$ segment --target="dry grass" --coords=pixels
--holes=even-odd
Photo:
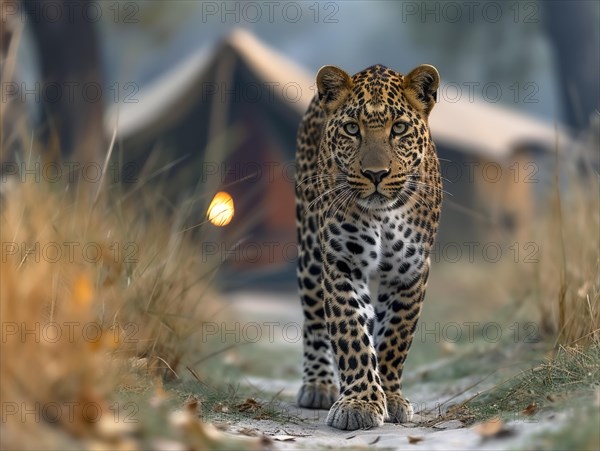
[[[156,447],[151,440],[178,440],[189,447],[220,442],[195,415],[173,414],[159,407],[137,405],[134,411],[158,417],[166,430],[140,434],[140,423],[124,421],[132,411],[119,402],[119,394],[124,388],[161,393],[154,380],[180,377],[187,365],[201,355],[201,341],[193,336],[202,321],[210,317],[220,306],[208,286],[214,269],[202,261],[197,231],[183,233],[186,221],[202,222],[203,218],[184,217],[188,208],[177,209],[181,214],[166,214],[160,207],[160,186],[146,186],[126,198],[116,186],[102,186],[99,196],[87,196],[72,192],[76,185],[49,181],[43,177],[36,183],[33,176],[3,177],[0,232],[2,247],[0,310],[2,321],[2,355],[0,369],[3,424],[1,443],[4,449],[31,448],[134,448]]]
[[[0,105],[0,159],[2,166],[0,190],[0,306],[2,349],[0,356],[0,390],[2,417],[0,449],[260,449],[265,445],[260,438],[230,438],[202,420],[203,406],[198,400],[182,405],[176,394],[163,390],[163,381],[181,378],[189,364],[208,352],[196,335],[202,321],[209,320],[223,307],[209,286],[220,261],[203,257],[201,244],[205,231],[203,205],[217,187],[211,186],[179,205],[173,206],[161,196],[165,181],[159,183],[161,168],[145,167],[140,182],[124,193],[118,177],[105,165],[100,182],[88,184],[68,164],[46,165],[42,157],[60,156],[58,141],[52,140],[43,149],[34,141],[21,104],[11,98]],[[22,27],[17,26],[7,54],[2,56],[2,82],[12,81]],[[7,176],[16,166],[3,166],[17,159],[19,174]],[[115,135],[104,164],[119,158],[111,158]],[[196,366],[193,373],[203,375],[203,369]],[[56,179],[56,167],[62,176]]]
[[[561,160],[561,174],[555,174],[554,191],[549,197],[547,212],[535,232],[540,249],[540,257],[534,272],[533,293],[539,308],[541,329],[554,339],[557,344],[566,346],[600,344],[600,186],[598,174],[593,170],[571,167]]]
[[[484,262],[473,264],[465,258],[458,264],[441,263],[432,274],[432,281],[428,289],[428,298],[442,300],[433,310],[426,301],[422,323],[432,322],[439,318],[464,324],[468,321],[480,322],[489,317],[503,325],[503,336],[517,342],[530,343],[540,341],[555,348],[600,346],[600,177],[598,173],[597,141],[600,129],[599,125],[589,133],[595,138],[559,147],[558,159],[553,154],[536,156],[537,160],[532,160],[539,166],[538,183],[531,183],[524,192],[531,193],[532,210],[529,216],[521,216],[509,233],[499,234],[498,242],[505,251],[501,260],[496,263]],[[446,350],[431,345],[422,353],[429,358],[433,355],[443,355]],[[560,173],[552,174],[552,166],[557,166]],[[486,225],[488,232],[494,232],[493,226]]]
[[[516,234],[529,245],[526,259],[520,258],[518,264],[507,265],[507,272],[499,272],[499,279],[508,288],[511,298],[518,300],[514,305],[527,317],[536,320],[540,337],[557,347],[600,345],[600,176],[598,172],[597,141],[600,128],[599,123],[588,132],[591,137],[568,145],[557,143],[556,153],[553,157],[554,174],[549,174],[550,180],[542,180],[532,189],[537,192],[535,209],[536,213],[527,221],[522,222]]]
[[[532,183],[522,191],[531,192],[533,210],[529,216],[520,217],[514,230],[498,232],[504,230],[492,222],[485,224],[485,233],[498,233],[497,241],[504,251],[501,260],[496,263],[475,260],[475,264],[467,259],[467,254],[463,247],[463,258],[459,264],[448,264],[442,255],[441,262],[432,273],[432,279],[428,289],[428,298],[441,301],[432,309],[429,303],[425,303],[425,316],[422,322],[432,322],[439,318],[464,324],[468,321],[480,322],[492,312],[495,320],[503,324],[505,336],[518,337],[517,341],[531,342],[541,339],[554,347],[600,345],[600,180],[597,157],[589,163],[584,156],[597,154],[598,144],[582,141],[559,150],[558,163],[553,163],[554,155],[542,155],[533,161],[539,166],[538,183]],[[527,328],[515,334],[514,326],[519,324]],[[561,174],[548,174],[554,164]],[[598,136],[600,126],[590,134]],[[510,197],[505,202],[510,204],[514,198]],[[473,216],[480,212],[472,210]]]
[[[524,410],[529,406],[535,406],[535,410],[541,409],[551,410],[557,407],[575,406],[580,408],[592,407],[595,402],[595,397],[599,395],[597,382],[600,375],[600,350],[597,346],[593,345],[583,350],[574,347],[568,348],[560,346],[552,356],[545,359],[534,367],[506,380],[490,389],[480,393],[464,404],[468,407],[468,411],[477,418],[484,419],[500,416],[509,416],[520,412],[523,418],[531,414]]]

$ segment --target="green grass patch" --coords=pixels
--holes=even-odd
[[[294,407],[282,402],[278,393],[273,394],[264,392],[258,389],[234,383],[217,382],[213,381],[209,383],[199,380],[189,380],[181,382],[173,382],[165,387],[177,400],[179,404],[183,405],[191,400],[197,400],[200,406],[200,414],[203,421],[212,422],[227,422],[236,423],[246,420],[269,420],[284,424],[293,423],[298,424],[303,421]]]
[[[594,401],[600,388],[600,348],[595,346],[584,349],[560,347],[553,358],[548,359],[510,379],[484,392],[464,405],[476,420],[483,420],[497,416],[509,420],[513,419],[517,416],[532,416],[543,410],[554,410],[576,405],[591,405]]]

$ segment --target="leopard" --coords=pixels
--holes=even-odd
[[[297,406],[304,408],[328,410],[326,424],[340,430],[370,429],[384,424],[411,422],[414,408],[402,392],[402,374],[421,311],[428,281],[432,249],[439,225],[443,193],[439,159],[429,129],[429,116],[436,103],[440,77],[434,65],[422,64],[405,75],[382,65],[374,65],[352,76],[336,66],[324,66],[317,72],[315,93],[299,125],[296,146],[296,218],[298,247],[297,278],[303,313],[302,341],[303,345],[302,384],[297,396]]]

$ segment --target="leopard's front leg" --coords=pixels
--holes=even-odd
[[[377,358],[372,337],[374,321],[374,313],[369,296],[366,277],[360,270],[352,272],[350,260],[331,250],[327,251],[328,242],[324,247],[325,253],[322,284],[324,297],[326,320],[332,348],[337,361],[340,379],[340,398],[332,405],[327,418],[327,424],[335,428],[348,430],[367,429],[382,425],[387,413],[385,395],[378,372]]]
[[[429,270],[429,261],[424,261],[420,270],[416,274],[401,278],[383,279],[380,284],[378,299],[376,306],[381,319],[378,324],[375,334],[375,340],[379,365],[379,372],[386,397],[388,412],[387,422],[401,423],[411,421],[414,412],[409,400],[405,398],[401,390],[401,383],[404,364],[413,340],[414,334],[420,314],[425,293]]]
[[[301,204],[298,219],[300,250],[298,261],[298,281],[304,315],[303,336],[303,383],[298,393],[297,402],[300,407],[320,409],[329,409],[338,397],[339,393],[336,375],[334,371],[334,362],[328,335],[325,317],[321,284],[322,262],[320,246],[312,231],[316,228],[317,218],[315,214],[306,214]]]

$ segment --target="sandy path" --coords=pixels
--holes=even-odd
[[[448,382],[410,383],[405,389],[406,396],[414,403],[416,414],[412,423],[400,425],[388,424],[376,429],[355,431],[340,431],[326,426],[325,421],[328,411],[300,409],[291,402],[278,402],[275,407],[284,417],[277,421],[244,419],[228,426],[228,433],[250,435],[265,435],[273,440],[272,446],[277,449],[356,448],[393,449],[462,450],[521,449],[532,443],[532,436],[550,428],[554,429],[567,418],[567,414],[550,414],[545,417],[517,418],[504,424],[502,433],[494,436],[485,436],[473,426],[469,427],[457,420],[443,421],[437,416],[451,405],[467,399],[492,385],[493,381],[484,381],[476,385],[482,378],[478,375]],[[301,313],[298,305],[273,295],[253,294],[232,296],[233,308],[245,321],[284,324],[295,322],[301,324]],[[266,394],[264,401],[269,401],[269,395],[282,399],[293,400],[300,385],[300,378],[290,381],[267,377],[246,377],[244,383]],[[296,347],[301,347],[301,343],[277,338],[277,334],[264,335],[270,339],[265,343],[257,343],[266,349],[265,358],[269,358],[269,350],[280,349],[293,349],[297,353]],[[439,419],[432,427],[421,427],[420,422]],[[413,369],[412,373],[407,373],[407,380],[415,379],[415,373],[423,369]]]

